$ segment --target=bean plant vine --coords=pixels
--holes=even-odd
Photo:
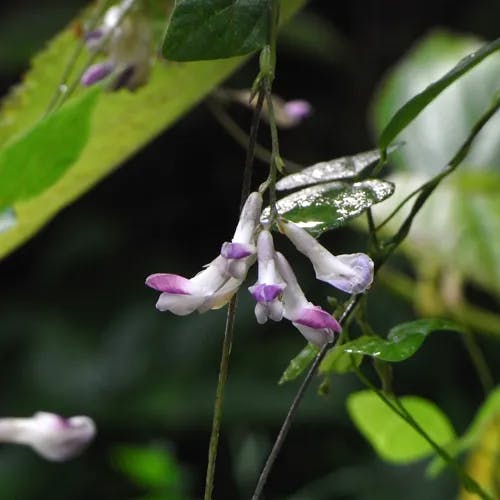
[[[254,300],[256,325],[277,322],[300,332],[308,344],[290,364],[279,383],[288,382],[305,373],[254,486],[252,500],[262,499],[303,400],[318,374],[329,380],[336,357],[343,357],[344,371],[353,374],[366,389],[349,397],[347,404],[354,423],[381,456],[385,453],[368,421],[370,412],[385,411],[412,436],[418,435],[424,445],[423,457],[434,456],[434,468],[446,466],[455,474],[463,490],[487,500],[500,494],[491,484],[483,484],[461,461],[458,453],[478,443],[481,422],[460,440],[437,435],[421,420],[426,412],[445,420],[440,410],[425,400],[395,394],[393,365],[414,355],[430,333],[446,329],[460,333],[491,408],[496,407],[494,378],[472,331],[473,324],[485,324],[488,333],[499,336],[493,319],[463,303],[461,276],[447,287],[455,291],[455,315],[451,318],[424,318],[395,326],[386,336],[379,335],[371,325],[367,308],[374,283],[382,282],[413,301],[413,281],[387,266],[392,256],[403,248],[424,208],[464,167],[478,139],[495,118],[500,107],[500,90],[490,96],[491,104],[476,117],[463,141],[444,165],[433,165],[433,174],[380,215],[376,207],[395,195],[399,185],[388,178],[391,160],[407,147],[399,136],[449,87],[499,49],[500,41],[484,44],[402,105],[384,125],[375,149],[305,166],[293,161],[280,145],[281,129],[296,127],[310,115],[312,107],[305,99],[286,101],[277,95],[275,81],[279,79],[277,41],[280,27],[305,1],[253,0],[246,2],[207,0],[148,1],[130,0],[115,2],[104,0],[84,12],[77,25],[75,38],[65,54],[64,63],[38,107],[37,117],[20,136],[15,128],[0,152],[0,179],[15,167],[26,173],[18,151],[32,149],[34,170],[47,161],[47,155],[38,152],[39,144],[57,140],[64,130],[67,146],[44,179],[25,186],[22,180],[0,191],[0,236],[16,226],[27,227],[5,249],[16,247],[64,205],[133,152],[203,96],[215,121],[246,151],[242,165],[240,209],[233,237],[222,243],[219,253],[192,278],[164,272],[149,274],[145,285],[160,293],[155,308],[181,316],[227,307],[207,458],[204,499],[217,498],[216,468],[232,346],[239,329],[236,314],[239,294],[250,292]],[[40,411],[29,419],[0,418],[0,440],[29,445],[45,459],[63,461],[81,452],[93,438],[96,426],[89,417],[64,418]],[[107,152],[92,130],[99,122],[101,137],[113,112],[147,95],[148,117],[139,124],[154,123],[126,152]],[[282,237],[309,260],[318,279],[345,294],[325,308],[308,301],[286,256],[277,248]],[[85,168],[85,154],[98,158],[86,172],[87,184],[74,188],[35,223],[23,219],[23,202],[35,200],[69,178],[75,165]],[[154,105],[162,106],[163,78],[175,90],[188,68],[200,72],[199,80],[214,78],[201,89],[192,92],[166,120],[155,122]],[[366,232],[366,249],[336,256],[319,241],[322,234],[354,222]],[[254,53],[255,79],[244,89],[215,88],[236,65]],[[228,109],[231,104],[251,109],[251,118],[248,132],[233,119]],[[213,62],[217,79],[196,65],[197,61]],[[263,129],[268,133],[269,149],[258,142]],[[257,281],[250,285],[246,276],[256,267]],[[255,159],[266,163],[266,172],[254,168]],[[81,129],[69,130],[77,120]],[[175,71],[177,80],[167,80]],[[3,230],[2,219],[10,217]]]

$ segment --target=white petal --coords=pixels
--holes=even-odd
[[[178,294],[162,293],[159,298],[156,304],[156,308],[161,311],[170,311],[177,315],[188,315],[197,309],[206,299],[206,295],[186,295]]]
[[[293,323],[293,324],[309,342],[321,348],[325,343],[331,342],[333,339],[333,332],[330,330],[316,329],[303,325],[297,323]]]

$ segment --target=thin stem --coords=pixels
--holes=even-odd
[[[319,365],[328,351],[335,347],[340,335],[337,335],[332,343],[325,344],[316,356],[308,372],[294,398],[270,453],[267,459],[258,481],[251,500],[258,500],[260,497],[274,463],[280,452],[291,426],[292,421],[304,396],[305,392],[311,383],[314,376]],[[341,325],[345,324],[353,312],[362,295],[356,295],[351,297],[339,321]]]
[[[213,491],[216,461],[221,423],[223,401],[225,385],[227,380],[229,361],[232,344],[237,301],[237,295],[235,294],[229,303],[226,320],[218,380],[214,404],[214,411],[209,448],[205,487],[204,500],[211,500]]]
[[[251,183],[253,171],[253,167],[257,142],[257,135],[260,122],[261,114],[265,96],[264,91],[261,86],[257,95],[257,101],[253,113],[249,137],[248,146],[243,176],[241,201],[240,208],[241,209],[251,189]]]
[[[493,500],[472,477],[468,475],[453,457],[452,457],[429,436],[408,411],[396,396],[392,394],[392,400],[386,395],[369,380],[357,366],[353,362],[353,369],[360,380],[369,388],[374,391],[379,398],[395,413],[408,423],[411,427],[423,437],[440,457],[453,469],[462,482],[465,488],[470,492],[475,493],[485,500]]]
[[[45,113],[45,115],[49,114],[57,105],[59,100],[67,90],[66,85],[69,78],[78,60],[85,45],[85,39],[83,36],[82,39],[77,45],[66,65],[60,80],[53,94]],[[91,31],[95,29],[99,21],[111,2],[111,0],[105,0],[101,2],[96,11],[88,26],[88,30]]]
[[[274,108],[270,91],[270,85],[266,85],[266,102],[268,110],[271,134],[272,148],[269,177],[269,198],[271,210],[271,215],[270,219],[271,223],[278,218],[278,214],[276,206],[277,201],[276,190],[276,183],[277,167],[282,162],[279,151],[279,144],[277,127],[275,117]]]
[[[246,150],[248,147],[250,138],[246,132],[237,124],[217,101],[216,99],[209,99],[207,102],[208,107],[217,121],[232,138]],[[271,152],[260,144],[256,143],[254,153],[255,153],[255,157],[265,163],[269,163],[271,160]],[[303,169],[303,166],[290,160],[282,158],[287,172],[291,173],[299,171]]]
[[[464,344],[474,366],[486,397],[494,387],[494,383],[492,375],[482,351],[476,340],[475,335],[471,332],[467,331],[462,336]]]
[[[209,448],[204,497],[204,500],[211,500],[213,492],[214,484],[216,462],[219,440],[222,413],[224,390],[228,375],[229,361],[233,338],[237,301],[237,294],[235,294],[230,301],[228,307],[217,387],[214,405],[214,411]],[[240,212],[251,190],[251,180],[252,180],[256,141],[264,97],[264,92],[261,90],[258,95],[258,99],[252,119],[248,147],[246,155],[241,194]]]
[[[366,212],[368,227],[370,239],[370,243],[373,249],[377,252],[379,251],[380,247],[379,241],[376,233],[377,229],[375,226],[372,209],[370,207]]]

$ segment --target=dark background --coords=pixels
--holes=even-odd
[[[219,126],[203,103],[51,222],[31,241],[0,263],[0,348],[1,414],[25,416],[42,409],[68,415],[86,413],[96,420],[100,434],[85,455],[65,465],[46,463],[29,450],[12,446],[0,448],[0,499],[39,499],[136,498],[148,493],[119,470],[112,452],[118,444],[167,447],[183,469],[184,499],[201,497],[225,311],[180,318],[154,310],[156,295],[142,284],[151,272],[174,272],[190,277],[217,254],[221,242],[230,238],[236,219],[244,152]],[[366,1],[311,1],[300,23],[288,29],[281,40],[275,91],[285,98],[304,98],[312,102],[316,113],[299,128],[280,133],[282,155],[305,164],[369,149],[375,145],[366,120],[371,97],[384,73],[420,36],[439,26],[492,39],[498,35],[499,3],[492,1],[461,2],[438,0],[429,2]],[[349,422],[344,398],[360,385],[353,376],[333,377],[330,396],[319,397],[311,390],[300,411],[266,490],[268,499],[289,498],[304,499],[448,499],[456,496],[455,477],[444,472],[435,482],[424,477],[425,463],[402,467],[383,464]],[[243,290],[239,303],[229,382],[227,386],[215,495],[217,499],[249,498],[257,474],[297,387],[297,382],[278,387],[276,383],[290,358],[304,346],[303,338],[288,323],[257,326],[250,297]],[[459,338],[450,332],[436,335],[416,356],[395,370],[397,391],[432,398],[449,415],[458,432],[464,431],[481,399],[481,390]],[[42,2],[4,2],[0,8],[0,88],[5,93],[28,66],[29,57],[78,12],[85,2],[55,0]],[[412,316],[412,308],[376,285],[370,300],[370,315],[379,333]],[[331,288],[314,282],[310,270],[285,242],[278,238],[278,245],[289,253],[309,298],[324,305]],[[330,234],[324,239],[338,252],[364,249],[364,235],[347,229]],[[234,87],[247,87],[257,71],[254,59],[227,83]],[[241,126],[249,127],[248,111],[231,108]],[[486,343],[490,364],[499,366],[493,343]],[[265,168],[257,163],[257,183],[265,179]],[[268,144],[268,131],[264,126],[260,142]]]

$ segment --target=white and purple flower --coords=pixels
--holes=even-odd
[[[280,230],[289,238],[298,250],[309,258],[315,270],[317,279],[324,281],[345,292],[352,294],[363,293],[371,285],[373,278],[374,265],[372,259],[367,255],[363,253],[347,254],[335,256],[325,248],[312,236],[308,232],[292,222],[282,219],[279,223]]]
[[[88,67],[81,78],[81,85],[90,86],[110,76],[110,90],[116,90],[122,88],[133,90],[146,82],[149,76],[151,64],[151,30],[150,23],[137,14],[129,15],[131,0],[125,0],[120,4],[107,10],[101,26],[85,35],[85,41],[88,48],[93,52],[102,51],[108,54],[108,59]]]
[[[256,249],[255,244],[255,232],[261,214],[262,198],[260,194],[255,192],[250,194],[243,207],[238,224],[232,242],[225,242],[222,246],[220,255],[215,259],[202,271],[190,279],[174,274],[158,273],[147,276],[146,285],[158,291],[162,292],[156,304],[157,309],[161,311],[169,311],[178,315],[187,315],[197,310],[202,313],[210,309],[217,309],[228,303],[245,278],[251,265],[255,262]]]
[[[334,317],[320,307],[315,305],[308,301],[298,283],[293,271],[285,257],[281,253],[277,252],[275,258],[278,271],[285,282],[286,286],[283,292],[284,310],[284,317],[290,320],[308,341],[317,346],[322,347],[324,344],[333,342],[337,333],[341,331],[341,326]]]
[[[53,461],[65,461],[81,453],[95,436],[96,430],[93,420],[86,416],[76,416],[67,419],[53,413],[37,412],[30,418],[0,418],[0,442],[28,445],[44,458]]]
[[[158,273],[147,276],[146,285],[158,291],[162,292],[156,304],[156,308],[161,311],[170,311],[177,315],[186,315],[196,311],[205,312],[209,309],[221,307],[229,301],[242,282],[230,277],[221,270],[225,265],[225,257],[219,256],[203,270],[190,279],[174,274]]]
[[[276,268],[275,257],[275,252],[271,233],[267,230],[263,230],[259,235],[257,242],[258,276],[257,282],[248,289],[256,301],[255,314],[258,323],[263,324],[270,318],[275,321],[280,321],[283,316],[283,304],[281,297],[286,285]]]
[[[223,243],[220,254],[226,260],[220,261],[222,265],[221,271],[237,279],[244,280],[250,267],[255,261],[256,248],[255,241],[255,234],[259,221],[262,209],[262,196],[257,192],[252,192],[248,197],[242,209],[239,220],[232,241]]]

